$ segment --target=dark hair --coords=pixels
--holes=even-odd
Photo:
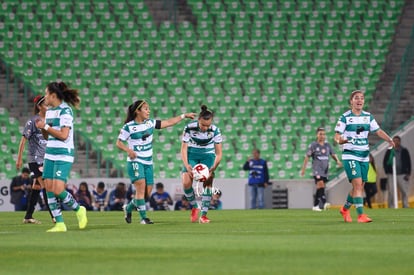
[[[44,96],[40,95],[36,96],[33,100],[34,104],[34,114],[36,114],[40,112],[40,110],[39,105],[42,104],[45,98]]]
[[[78,108],[79,104],[80,104],[79,91],[75,89],[71,89],[63,82],[51,82],[46,87],[49,92],[49,93],[53,93],[56,94],[59,99],[62,100],[76,108]]]
[[[141,110],[142,106],[147,102],[144,100],[138,100],[133,103],[134,104],[129,105],[127,112],[127,115],[125,120],[124,123],[126,123],[135,119],[136,115],[136,110]]]
[[[119,182],[115,188],[115,196],[119,198],[122,197],[122,198],[126,196],[126,194],[125,183],[121,182]]]
[[[392,138],[399,139],[397,140],[401,141],[401,137],[397,135],[396,135]]]
[[[25,167],[24,168],[23,167],[21,171],[22,175],[24,173],[30,174],[30,172],[29,168]]]
[[[323,127],[318,127],[316,131],[317,133],[321,131],[325,131],[325,128]]]
[[[88,184],[84,181],[80,183],[79,186],[79,190],[80,188],[80,186],[85,186],[87,192],[89,192]]]
[[[164,185],[160,182],[159,181],[156,185],[156,189],[160,188],[164,188]]]
[[[213,111],[209,110],[206,105],[202,105],[201,108],[201,112],[199,114],[199,118],[202,118],[206,120],[213,118],[214,114]]]
[[[100,183],[99,181],[97,187],[100,188],[104,189],[105,187],[105,186],[104,182],[101,181]]]

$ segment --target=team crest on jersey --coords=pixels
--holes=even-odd
[[[369,123],[369,117],[364,117],[363,120],[364,123]]]
[[[325,151],[327,150],[323,149],[321,150],[322,154],[325,154],[327,152]]]

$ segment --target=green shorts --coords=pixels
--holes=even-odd
[[[213,154],[203,154],[205,155],[192,156],[188,155],[188,162],[191,167],[193,167],[197,164],[201,163],[206,165],[206,166],[210,168],[213,166],[215,159],[215,155]],[[182,172],[187,172],[186,166],[185,168],[183,165]]]
[[[56,179],[61,180],[66,183],[70,173],[72,167],[72,163],[71,162],[59,161],[55,161],[47,159],[44,160],[43,171],[43,179]]]
[[[350,180],[351,183],[352,179],[358,178],[362,178],[362,181],[365,182],[367,181],[367,177],[369,165],[369,162],[362,162],[355,160],[343,160],[343,166],[347,175],[349,182]]]
[[[154,180],[153,165],[149,165],[143,164],[139,162],[128,162],[127,165],[128,174],[132,183],[136,182],[134,181],[145,179],[146,183],[146,185],[152,185],[154,184]]]

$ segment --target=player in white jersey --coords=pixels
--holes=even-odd
[[[167,120],[160,120],[150,119],[150,108],[148,103],[143,100],[137,100],[128,107],[127,115],[124,126],[122,128],[116,142],[117,147],[127,153],[127,166],[128,172],[131,182],[135,187],[135,198],[129,204],[124,207],[125,219],[127,223],[132,223],[132,209],[138,209],[141,220],[140,224],[154,224],[146,215],[145,194],[151,194],[153,183],[154,185],[153,172],[153,151],[152,146],[154,129],[161,129],[175,125],[185,118],[194,118],[196,114],[192,113],[181,114],[180,116],[174,117]]]
[[[350,207],[354,204],[358,215],[358,222],[364,223],[373,221],[367,215],[363,213],[363,196],[364,184],[367,180],[367,176],[369,164],[369,151],[368,134],[372,132],[376,133],[379,137],[388,142],[390,146],[394,147],[394,142],[379,126],[375,119],[370,113],[363,111],[364,103],[364,95],[362,91],[356,90],[351,93],[349,101],[351,108],[340,117],[335,128],[335,140],[338,144],[343,145],[342,162],[347,176],[353,187],[345,203],[340,212],[343,217],[345,222],[353,222],[349,212]]]
[[[67,228],[63,220],[62,212],[57,205],[57,198],[77,212],[76,213],[80,229],[84,229],[87,224],[86,209],[77,202],[70,193],[66,191],[65,186],[74,160],[73,119],[73,113],[71,108],[68,104],[77,108],[80,102],[78,90],[70,89],[64,82],[53,82],[48,84],[45,90],[45,102],[49,107],[45,116],[45,120],[40,118],[36,121],[36,127],[42,129],[42,133],[47,141],[44,163],[43,177],[46,190],[49,207],[56,221],[55,226],[46,232],[66,232]]]
[[[220,163],[222,158],[222,136],[220,130],[216,125],[212,124],[213,118],[213,112],[208,110],[207,106],[202,105],[198,120],[190,122],[184,129],[182,140],[181,154],[183,163],[184,164],[182,176],[182,182],[185,195],[187,199],[191,204],[193,206],[191,214],[191,222],[196,222],[198,219],[200,223],[209,223],[210,221],[207,217],[207,212],[210,205],[212,194],[212,187],[214,176],[214,172]],[[204,190],[202,196],[201,216],[198,218],[200,211],[196,201],[192,185],[193,181],[192,168],[199,163],[205,164],[209,168],[210,176],[203,185],[204,185]]]

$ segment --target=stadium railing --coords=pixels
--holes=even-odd
[[[411,67],[414,57],[414,26],[413,26],[410,37],[410,41],[405,50],[402,59],[400,71],[397,74],[392,86],[392,90],[389,103],[387,105],[384,117],[384,121],[382,126],[385,131],[390,132],[395,113],[398,109],[398,105],[400,104],[400,98],[404,92],[407,78],[410,71]]]

